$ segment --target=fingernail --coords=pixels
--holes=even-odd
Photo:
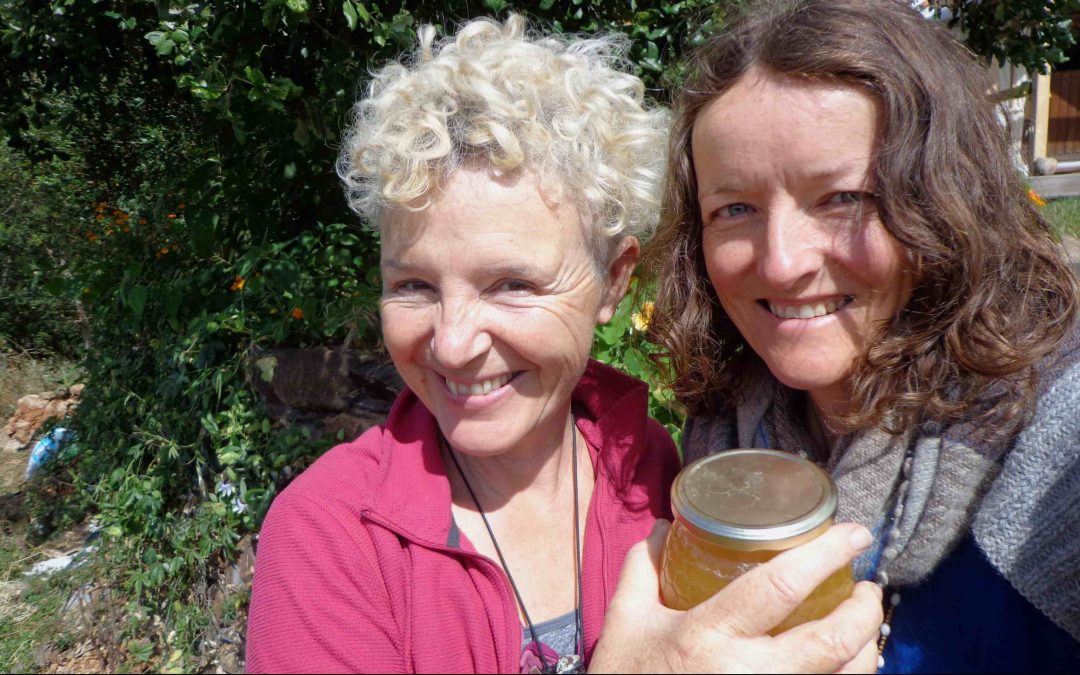
[[[859,526],[851,533],[849,540],[852,546],[858,549],[863,549],[867,548],[872,544],[873,540],[871,533],[866,528]]]

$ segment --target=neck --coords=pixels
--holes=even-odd
[[[827,455],[835,445],[837,441],[843,434],[839,431],[843,426],[837,421],[851,409],[850,398],[845,387],[826,390],[820,390],[808,392],[807,414],[811,432],[815,436],[820,435]]]
[[[450,479],[454,502],[471,508],[472,500],[448,453],[453,452],[470,485],[486,511],[496,511],[506,504],[524,496],[533,499],[557,502],[572,489],[572,480],[574,435],[578,433],[567,411],[558,429],[552,430],[545,441],[534,444],[529,448],[515,448],[493,455],[470,455],[444,442],[442,450]],[[591,477],[591,466],[584,441],[579,436],[577,444],[579,480],[584,480],[587,474]]]

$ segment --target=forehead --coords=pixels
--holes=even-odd
[[[850,84],[820,81],[782,75],[756,68],[746,74],[727,91],[704,106],[695,121],[692,138],[692,149],[695,166],[700,171],[723,165],[725,172],[772,164],[788,173],[793,171],[831,169],[832,165],[857,164],[864,168],[876,153],[880,140],[881,103],[864,89]]]
[[[384,266],[442,259],[458,263],[493,264],[498,261],[528,258],[538,261],[558,259],[570,252],[585,249],[582,223],[576,208],[534,174],[522,172],[509,176],[499,176],[485,170],[461,169],[452,174],[422,209],[389,208],[381,220],[381,249]]]

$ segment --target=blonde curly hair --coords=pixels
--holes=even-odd
[[[645,103],[642,80],[627,72],[627,38],[613,35],[586,39],[555,36],[528,36],[525,18],[513,14],[503,24],[485,17],[462,25],[455,36],[436,42],[434,26],[421,27],[417,52],[374,73],[366,96],[356,104],[338,164],[350,207],[375,227],[386,207],[423,210],[434,192],[460,165],[486,166],[499,175],[522,170],[535,172],[546,184],[554,180],[571,199],[595,235],[594,254],[600,263],[616,241],[631,234],[645,240],[656,228],[669,118],[665,108]]]

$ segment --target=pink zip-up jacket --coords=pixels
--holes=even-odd
[[[478,554],[463,535],[458,549],[447,546],[451,528],[450,487],[439,450],[436,420],[408,389],[397,399],[385,425],[370,429],[355,441],[331,449],[274,500],[260,535],[247,635],[247,672],[521,672],[522,628],[508,579],[497,563]],[[579,430],[588,443],[596,475],[583,546],[583,617],[587,662],[595,646],[628,549],[648,535],[657,517],[670,518],[669,487],[680,465],[674,444],[662,426],[647,417],[647,386],[597,362],[590,362],[572,397]]]

